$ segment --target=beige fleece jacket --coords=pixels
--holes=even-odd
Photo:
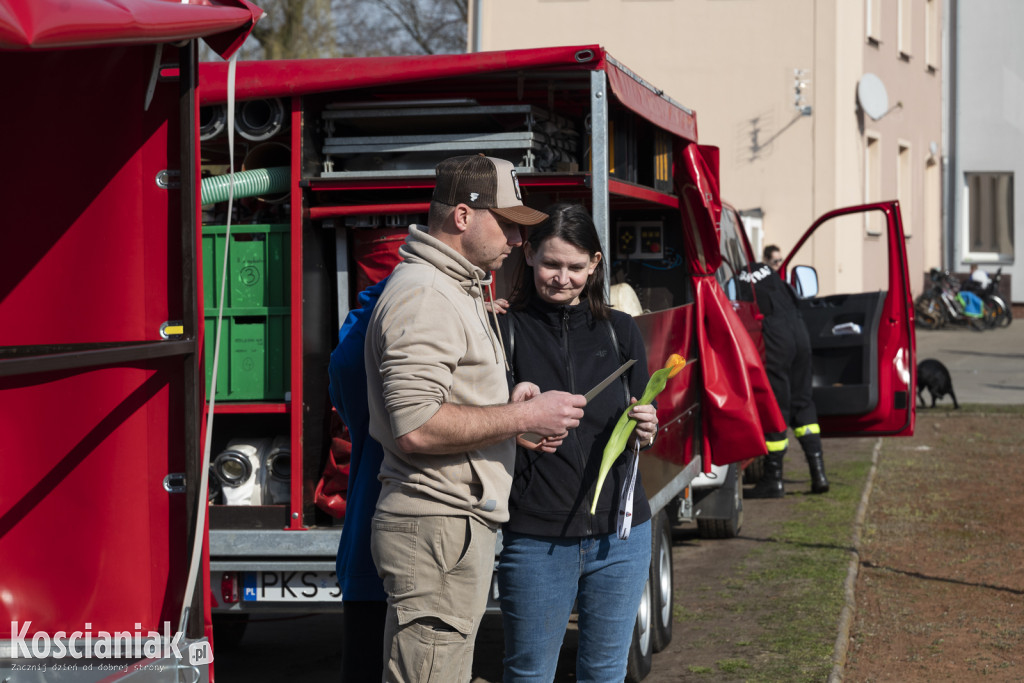
[[[400,251],[404,259],[393,272],[375,308],[367,334],[365,350],[371,435],[382,444],[384,455],[379,477],[383,485],[376,509],[404,515],[473,515],[492,527],[506,522],[515,451],[512,439],[477,450],[450,454],[406,454],[396,447],[395,439],[424,425],[445,402],[478,406],[506,404],[509,398],[502,347],[495,336],[484,307],[484,288],[489,285],[490,276],[443,243],[428,234],[423,226],[413,226]]]

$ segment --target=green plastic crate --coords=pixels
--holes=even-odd
[[[221,350],[218,362],[218,376],[216,395],[218,401],[248,401],[281,402],[289,390],[290,315],[286,313],[271,313],[263,315],[223,315]],[[207,396],[212,382],[214,344],[216,332],[217,313],[208,311],[205,320],[205,357]]]
[[[224,304],[226,308],[275,307],[289,305],[289,283],[290,233],[288,224],[268,224],[264,225],[232,225],[231,230],[227,284]],[[202,232],[202,250],[204,277],[204,308],[216,308],[219,301],[220,279],[223,267],[226,226],[204,226]]]

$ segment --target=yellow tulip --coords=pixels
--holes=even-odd
[[[656,396],[664,390],[668,380],[678,374],[686,364],[686,360],[678,354],[672,354],[666,362],[663,368],[653,373],[640,399],[635,403],[626,408],[619,418],[603,452],[591,510],[591,514],[595,514],[599,495],[605,479],[613,464],[625,449],[627,442],[638,422],[628,416],[634,405],[650,404]]]

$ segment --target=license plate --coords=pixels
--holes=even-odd
[[[315,571],[260,571],[258,572],[244,572],[243,577],[243,602],[340,602],[342,596],[335,572]]]

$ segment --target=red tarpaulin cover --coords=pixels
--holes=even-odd
[[[690,140],[697,140],[696,116],[692,111],[669,102],[658,92],[639,82],[623,67],[617,64],[599,44],[447,55],[405,56],[348,59],[282,60],[238,63],[235,95],[238,100],[271,97],[282,97],[334,90],[353,89],[521,69],[550,69],[604,70],[607,74],[610,88],[625,106],[662,128]],[[205,64],[200,74],[200,104],[223,103],[227,98],[227,70],[224,64]]]
[[[145,44],[171,42],[202,37],[218,54],[226,58],[236,51],[264,12],[247,0],[208,0],[186,3],[174,0],[8,0],[0,0],[0,50],[37,50],[88,47],[119,44]]]
[[[710,452],[713,465],[724,465],[767,453],[764,433],[786,431],[786,425],[770,387],[756,347],[713,275],[721,262],[717,224],[722,210],[716,179],[704,154],[714,154],[718,150],[689,143],[677,158],[676,183],[691,225],[696,225],[696,231],[685,231],[695,292],[698,346],[704,375],[703,418],[705,452]]]

